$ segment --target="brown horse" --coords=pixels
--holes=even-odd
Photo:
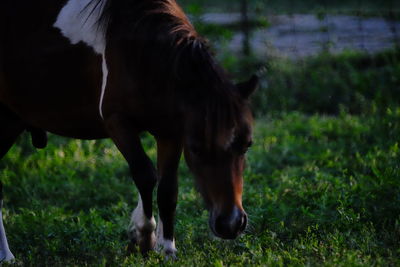
[[[177,170],[180,157],[183,150],[188,165],[195,176],[200,191],[210,212],[209,225],[216,236],[227,239],[236,238],[246,228],[247,218],[242,206],[243,170],[246,150],[251,144],[252,116],[248,106],[248,98],[257,86],[258,80],[255,76],[247,82],[235,86],[213,58],[204,40],[199,36],[175,0],[0,0],[0,158],[4,156],[21,133],[26,130],[30,132],[35,146],[42,149],[46,144],[46,131],[68,137],[83,139],[111,138],[128,162],[135,183],[140,193],[138,206],[132,214],[132,224],[133,242],[138,245],[143,254],[159,245],[167,255],[176,253],[174,238],[174,220],[178,189]],[[141,145],[139,134],[145,130],[156,138],[158,151],[156,171]],[[8,247],[3,225],[0,219],[0,258],[10,261],[14,257]],[[159,216],[157,232],[152,210],[152,191],[158,183]]]

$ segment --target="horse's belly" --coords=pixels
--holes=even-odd
[[[6,37],[0,40],[1,44],[0,59],[0,102],[7,105],[27,123],[54,133],[67,136],[89,139],[105,137],[106,135],[99,112],[99,105],[102,82],[102,73],[101,56],[94,53],[93,49],[82,43],[73,45],[53,25],[65,1],[53,1],[47,0],[46,4],[42,5],[36,2],[26,1],[20,7],[10,1],[5,2],[9,8],[6,13],[7,28],[2,26],[0,34]],[[33,10],[27,11],[24,5],[28,5],[32,9],[38,8],[37,12]],[[40,16],[37,15],[40,10]]]
[[[83,59],[86,55],[78,52],[81,48],[71,49],[70,55],[56,53],[47,57],[42,57],[38,60],[33,60],[29,55],[21,56],[13,64],[6,60],[7,66],[5,73],[5,84],[0,101],[4,102],[24,120],[34,126],[64,135],[71,135],[88,136],[88,138],[96,138],[104,135],[99,110],[99,105],[101,90],[101,59],[93,56],[90,63]]]
[[[93,55],[89,56],[81,51],[86,49],[82,45],[62,53],[57,53],[47,56],[32,55],[28,54],[16,56],[13,60],[5,60],[6,66],[4,73],[5,85],[1,87],[0,101],[6,104],[26,122],[40,128],[60,134],[70,136],[85,136],[85,138],[97,138],[105,135],[99,111],[99,105],[101,90],[101,58]]]
[[[26,123],[31,126],[45,130],[52,133],[68,137],[84,139],[95,139],[108,137],[102,121],[95,106],[81,106],[77,107],[73,105],[67,107],[61,102],[56,100],[48,99],[52,103],[41,101],[34,101],[38,99],[33,99],[33,101],[20,101],[16,99],[15,101],[4,103],[12,110]],[[61,107],[55,107],[59,103]]]
[[[22,80],[10,82],[7,78],[7,85],[0,100],[8,106],[23,120],[31,125],[57,134],[74,137],[87,139],[104,137],[105,133],[99,111],[99,93],[94,92],[90,85],[75,75],[65,79],[50,70],[49,75],[50,78],[40,77],[29,79],[20,78]],[[21,75],[26,74],[21,69]]]

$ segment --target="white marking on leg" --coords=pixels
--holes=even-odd
[[[1,209],[2,205],[2,201],[1,200],[0,207],[0,262],[4,262],[2,261],[8,262],[13,261],[15,258],[11,251],[10,251],[3,223],[2,213]]]
[[[140,196],[139,195],[139,199],[138,204],[134,211],[132,212],[131,221],[129,229],[131,231],[136,231],[137,237],[140,239],[143,231],[147,232],[154,231],[156,228],[156,224],[155,220],[153,216],[149,219],[147,217],[144,213],[142,200]]]
[[[74,45],[80,42],[83,42],[94,49],[95,53],[102,55],[102,73],[103,77],[102,80],[101,95],[99,103],[99,110],[101,118],[104,119],[103,115],[102,108],[106,86],[107,85],[108,71],[105,54],[106,46],[105,30],[103,27],[99,27],[98,21],[103,11],[106,1],[102,0],[97,5],[96,1],[90,2],[92,0],[69,0],[65,6],[61,10],[53,27],[60,29],[61,33]]]
[[[159,216],[158,218],[157,235],[157,249],[161,251],[162,250],[168,255],[175,255],[177,251],[176,247],[175,246],[175,239],[171,240],[166,239],[164,238],[163,223]]]

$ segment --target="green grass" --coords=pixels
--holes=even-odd
[[[238,266],[242,265],[287,266],[319,265],[334,266],[395,266],[400,264],[400,175],[399,164],[400,108],[368,116],[354,116],[343,113],[336,117],[316,115],[309,116],[296,112],[280,113],[258,119],[255,134],[255,144],[249,153],[245,181],[244,204],[251,221],[246,234],[232,242],[221,241],[212,237],[207,224],[207,215],[199,194],[194,190],[193,181],[184,164],[180,168],[180,192],[177,213],[176,234],[178,253],[178,261],[165,261],[163,257],[155,253],[145,260],[139,255],[126,256],[127,237],[126,232],[130,214],[137,200],[136,190],[132,184],[126,163],[110,141],[77,141],[51,136],[48,149],[38,151],[32,150],[29,138],[25,134],[0,163],[5,196],[4,218],[10,245],[20,264],[25,266],[80,266],[84,265],[119,266],[155,265],[176,266]],[[155,149],[151,138],[143,137],[147,152],[154,159]]]

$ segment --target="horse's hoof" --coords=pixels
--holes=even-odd
[[[15,259],[14,255],[10,252],[5,253],[2,251],[0,251],[0,266],[2,262],[3,263],[8,263],[10,264],[15,263]]]
[[[172,250],[167,250],[163,252],[165,253],[165,259],[168,261],[173,261],[177,260],[176,251]]]
[[[136,232],[138,231],[132,231],[129,235],[130,241],[127,247],[127,251],[128,255],[136,253],[139,251],[144,256],[148,255],[150,251],[154,250],[156,242],[155,240],[155,236],[154,232],[142,234]]]
[[[151,233],[147,235],[143,235],[139,241],[138,239],[138,246],[139,244],[140,251],[143,255],[147,255],[150,251],[154,250],[156,244],[156,240],[154,232]]]
[[[136,240],[132,240],[128,243],[126,251],[128,256],[130,255],[139,253],[138,246]]]

